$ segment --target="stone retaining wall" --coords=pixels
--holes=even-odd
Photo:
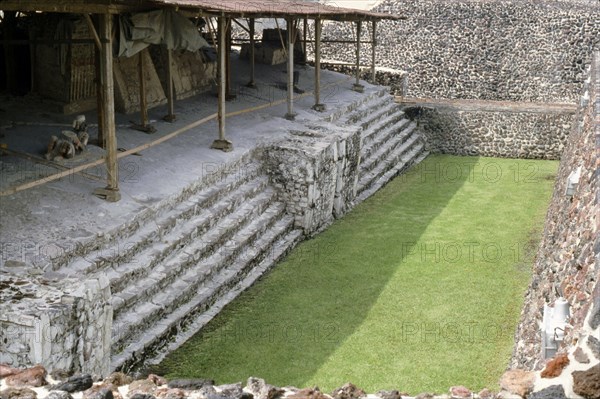
[[[560,159],[573,118],[571,113],[554,114],[521,112],[517,113],[482,111],[462,111],[454,109],[424,107],[410,108],[405,110],[419,120],[420,130],[426,138],[428,150],[433,153],[445,153],[457,155],[474,155],[498,157],[533,159]]]
[[[520,1],[510,0],[406,0],[386,0],[377,7],[377,11],[405,15],[408,19],[397,21],[381,21],[377,26],[376,66],[381,68],[376,74],[377,83],[391,85],[392,94],[420,99],[466,99],[542,103],[576,103],[583,84],[585,71],[591,60],[592,49],[600,47],[600,9],[595,1],[579,0]],[[505,157],[559,159],[572,122],[573,114],[550,112],[541,115],[524,112],[478,112],[434,107],[418,111],[422,130],[427,137],[430,151],[462,155],[479,155]],[[355,55],[351,44],[325,43],[322,58],[354,63]],[[324,40],[353,38],[356,33],[350,24],[326,23],[323,33]],[[361,65],[371,65],[371,45],[366,43],[361,46]],[[353,66],[333,65],[327,68],[350,74],[354,73]],[[363,29],[362,41],[371,41],[371,30],[369,25]],[[370,70],[362,70],[361,77],[371,80]]]
[[[583,84],[585,67],[590,62],[592,49],[600,44],[600,8],[595,0],[552,0],[544,1],[498,0],[386,0],[376,8],[377,11],[405,15],[407,20],[383,21],[377,25],[377,40],[376,65],[409,72],[408,95],[414,97],[457,98],[539,102],[576,102]],[[351,44],[329,44],[323,46],[323,58],[355,63],[355,55]],[[329,23],[324,26],[323,39],[349,39],[355,36],[349,24]],[[361,46],[361,65],[371,65],[370,43]],[[363,29],[362,40],[370,40],[370,25]]]
[[[12,274],[9,278],[7,269],[2,270],[0,310],[0,341],[2,345],[0,352],[0,362],[15,365],[26,365],[41,364],[51,370],[80,371],[100,376],[107,375],[110,371],[110,340],[112,320],[112,307],[110,303],[110,291],[108,279],[104,278],[97,280],[78,280],[70,279],[57,282],[47,277],[29,276],[23,271],[10,270]],[[15,275],[23,276],[18,279]]]
[[[581,101],[581,106],[562,157],[552,199],[547,216],[544,233],[535,261],[533,278],[526,294],[526,298],[519,325],[515,337],[516,343],[511,364],[515,367],[538,369],[544,365],[540,352],[539,326],[544,303],[553,303],[561,292],[571,304],[571,320],[572,330],[568,330],[565,349],[569,348],[582,338],[580,333],[584,319],[590,310],[591,304],[595,302],[595,325],[591,328],[597,328],[600,321],[600,286],[598,282],[599,271],[597,262],[600,255],[600,241],[597,230],[600,207],[598,203],[599,176],[598,153],[600,146],[600,52],[596,52],[592,73]],[[567,180],[570,173],[581,166],[581,176],[576,191],[572,197],[565,195]]]

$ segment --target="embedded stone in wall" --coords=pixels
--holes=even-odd
[[[547,362],[546,367],[542,370],[541,375],[542,378],[551,378],[558,377],[566,366],[569,365],[569,361],[568,357],[566,353],[563,353],[558,355],[554,358]]]
[[[505,372],[500,381],[500,385],[502,389],[506,390],[511,393],[519,395],[524,397],[534,389],[535,373],[519,369],[515,370],[509,370]]]
[[[527,396],[528,399],[568,399],[565,393],[564,389],[562,385],[553,385],[533,393]]]
[[[584,371],[575,371],[572,373],[573,379],[573,389],[575,393],[584,397],[585,398],[596,398],[600,397],[600,363]]]

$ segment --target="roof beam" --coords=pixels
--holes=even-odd
[[[0,3],[0,9],[4,11],[37,12],[73,13],[84,14],[90,13],[99,14],[117,14],[123,12],[139,11],[151,8],[145,2],[139,1],[132,1],[128,3],[120,3],[116,4],[109,0],[86,1],[82,0],[48,0],[44,1],[28,0],[2,0]]]

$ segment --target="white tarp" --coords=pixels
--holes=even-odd
[[[175,50],[179,50],[198,51],[200,48],[209,46],[205,39],[201,37],[196,26],[190,20],[173,10],[158,10],[156,11],[134,14],[130,17],[120,16],[119,21],[120,36],[119,43],[119,51],[118,56],[124,56],[129,57],[137,53],[152,44],[164,44],[168,49]]]

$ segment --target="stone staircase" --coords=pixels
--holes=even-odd
[[[113,313],[111,368],[127,371],[157,359],[195,333],[226,305],[287,253],[302,237],[301,231],[294,228],[294,218],[287,214],[259,161],[248,159],[246,164],[209,185],[205,185],[189,192],[175,203],[158,210],[124,237],[120,237],[60,268],[70,275],[84,277],[107,276],[111,285]]]
[[[394,99],[384,91],[380,91],[368,98],[358,107],[348,114],[344,121],[347,124],[360,125],[362,139],[359,179],[357,185],[357,192],[356,203],[363,201],[382,187],[394,177],[421,161],[428,155],[423,138],[418,131],[416,123],[409,120]]]
[[[106,278],[110,283],[113,318],[111,341],[111,369],[129,371],[157,362],[202,328],[224,307],[274,265],[303,237],[303,231],[295,226],[294,216],[287,212],[280,193],[272,186],[264,164],[255,153],[250,152],[232,164],[202,178],[195,184],[166,200],[133,216],[116,230],[108,232],[93,246],[86,246],[78,255],[61,262],[55,269],[61,274],[83,280]],[[390,95],[383,89],[358,100],[343,109],[338,109],[327,118],[336,124],[360,126],[362,143],[356,202],[360,202],[379,189],[396,175],[424,158],[427,154],[415,124],[408,120]]]

